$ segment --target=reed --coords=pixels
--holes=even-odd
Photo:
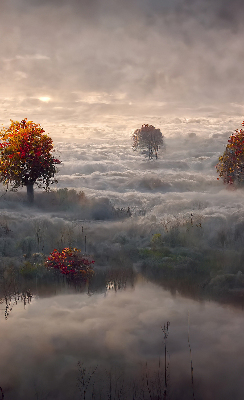
[[[168,395],[168,384],[169,378],[168,374],[169,366],[169,362],[167,362],[167,340],[169,333],[169,329],[170,323],[168,320],[167,323],[162,327],[161,328],[163,332],[164,336],[164,390],[163,399],[167,399]]]
[[[192,395],[193,400],[196,400],[195,396],[194,385],[194,380],[193,369],[192,352],[190,341],[190,314],[188,311],[188,344],[190,356],[190,363],[191,379]]]
[[[86,400],[87,398],[87,392],[92,380],[93,376],[95,373],[98,367],[96,366],[92,371],[88,371],[83,365],[81,362],[78,362],[79,376],[77,385],[80,391],[82,400]],[[92,394],[94,392],[93,390]]]

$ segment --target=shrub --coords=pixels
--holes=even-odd
[[[72,277],[80,278],[86,280],[90,278],[94,273],[92,266],[95,262],[87,257],[84,257],[79,249],[75,248],[64,248],[60,253],[56,248],[46,260],[45,265],[48,269],[53,270],[58,270],[61,274]]]

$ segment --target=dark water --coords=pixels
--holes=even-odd
[[[33,296],[30,303],[21,301],[13,305],[12,310],[5,320],[5,306],[1,303],[0,320],[0,385],[4,394],[4,400],[55,399],[61,400],[72,399],[211,399],[233,399],[240,400],[244,398],[244,343],[243,339],[244,321],[243,309],[206,301],[198,301],[172,294],[162,288],[139,277],[133,285],[121,290],[110,289],[102,293],[89,294],[85,291],[77,292],[74,288],[66,287],[44,290]],[[168,332],[163,331],[163,325],[170,321]],[[165,387],[165,360],[167,369]]]

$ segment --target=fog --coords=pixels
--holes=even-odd
[[[109,132],[103,137],[72,141],[71,136],[61,141],[55,141],[56,154],[62,161],[57,176],[58,184],[53,186],[50,194],[35,189],[35,203],[32,208],[28,207],[24,188],[15,193],[3,191],[0,204],[2,233],[0,250],[3,257],[20,256],[27,253],[42,252],[47,255],[53,248],[72,245],[84,249],[84,235],[87,239],[87,251],[95,254],[99,262],[106,263],[101,255],[120,251],[129,253],[148,246],[154,234],[161,234],[170,245],[169,234],[182,234],[182,239],[176,239],[175,247],[181,247],[184,239],[186,248],[205,249],[214,248],[223,250],[227,247],[241,252],[242,232],[241,228],[244,215],[243,204],[243,188],[227,187],[218,179],[215,167],[219,156],[223,152],[232,128],[236,128],[235,120],[230,119],[224,123],[219,120],[204,120],[176,121],[161,127],[165,144],[160,151],[158,160],[148,160],[147,156],[140,151],[132,151],[131,135],[127,132],[116,141],[117,134]],[[132,257],[129,263],[138,261]]]
[[[60,123],[80,124],[85,127],[95,125],[96,129],[118,128],[124,124],[126,129],[136,129],[137,121],[148,123],[148,116],[158,118],[166,116],[177,117],[235,116],[241,117],[243,113],[243,48],[242,44],[243,30],[242,18],[243,14],[243,6],[239,0],[207,2],[202,0],[196,2],[182,1],[167,2],[163,1],[127,1],[122,4],[118,1],[105,1],[101,4],[96,1],[56,1],[2,0],[1,5],[1,42],[0,46],[1,90],[1,122],[5,124],[10,118],[17,119],[26,116],[43,124]]]

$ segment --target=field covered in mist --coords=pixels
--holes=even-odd
[[[58,140],[58,128],[54,129],[56,151],[62,161],[57,177],[59,183],[48,193],[36,189],[34,206],[30,208],[27,203],[25,191],[11,192],[3,191],[0,201],[1,214],[0,219],[0,249],[2,269],[13,268],[24,271],[28,263],[34,263],[38,253],[39,264],[56,248],[61,251],[64,247],[76,247],[91,255],[95,261],[95,269],[100,270],[112,267],[129,268],[142,272],[152,279],[157,279],[177,287],[182,279],[190,281],[193,293],[198,287],[203,291],[216,291],[222,297],[233,294],[241,295],[243,286],[243,256],[244,192],[241,187],[225,186],[217,177],[215,165],[237,123],[236,119],[200,118],[170,120],[161,127],[164,137],[165,147],[160,150],[158,160],[149,160],[140,150],[132,151],[130,133],[126,132],[118,137],[116,132],[106,132],[98,137],[95,133],[87,142],[86,132],[79,131],[79,127],[67,127],[67,136],[60,135]],[[38,273],[33,266],[33,274]]]

